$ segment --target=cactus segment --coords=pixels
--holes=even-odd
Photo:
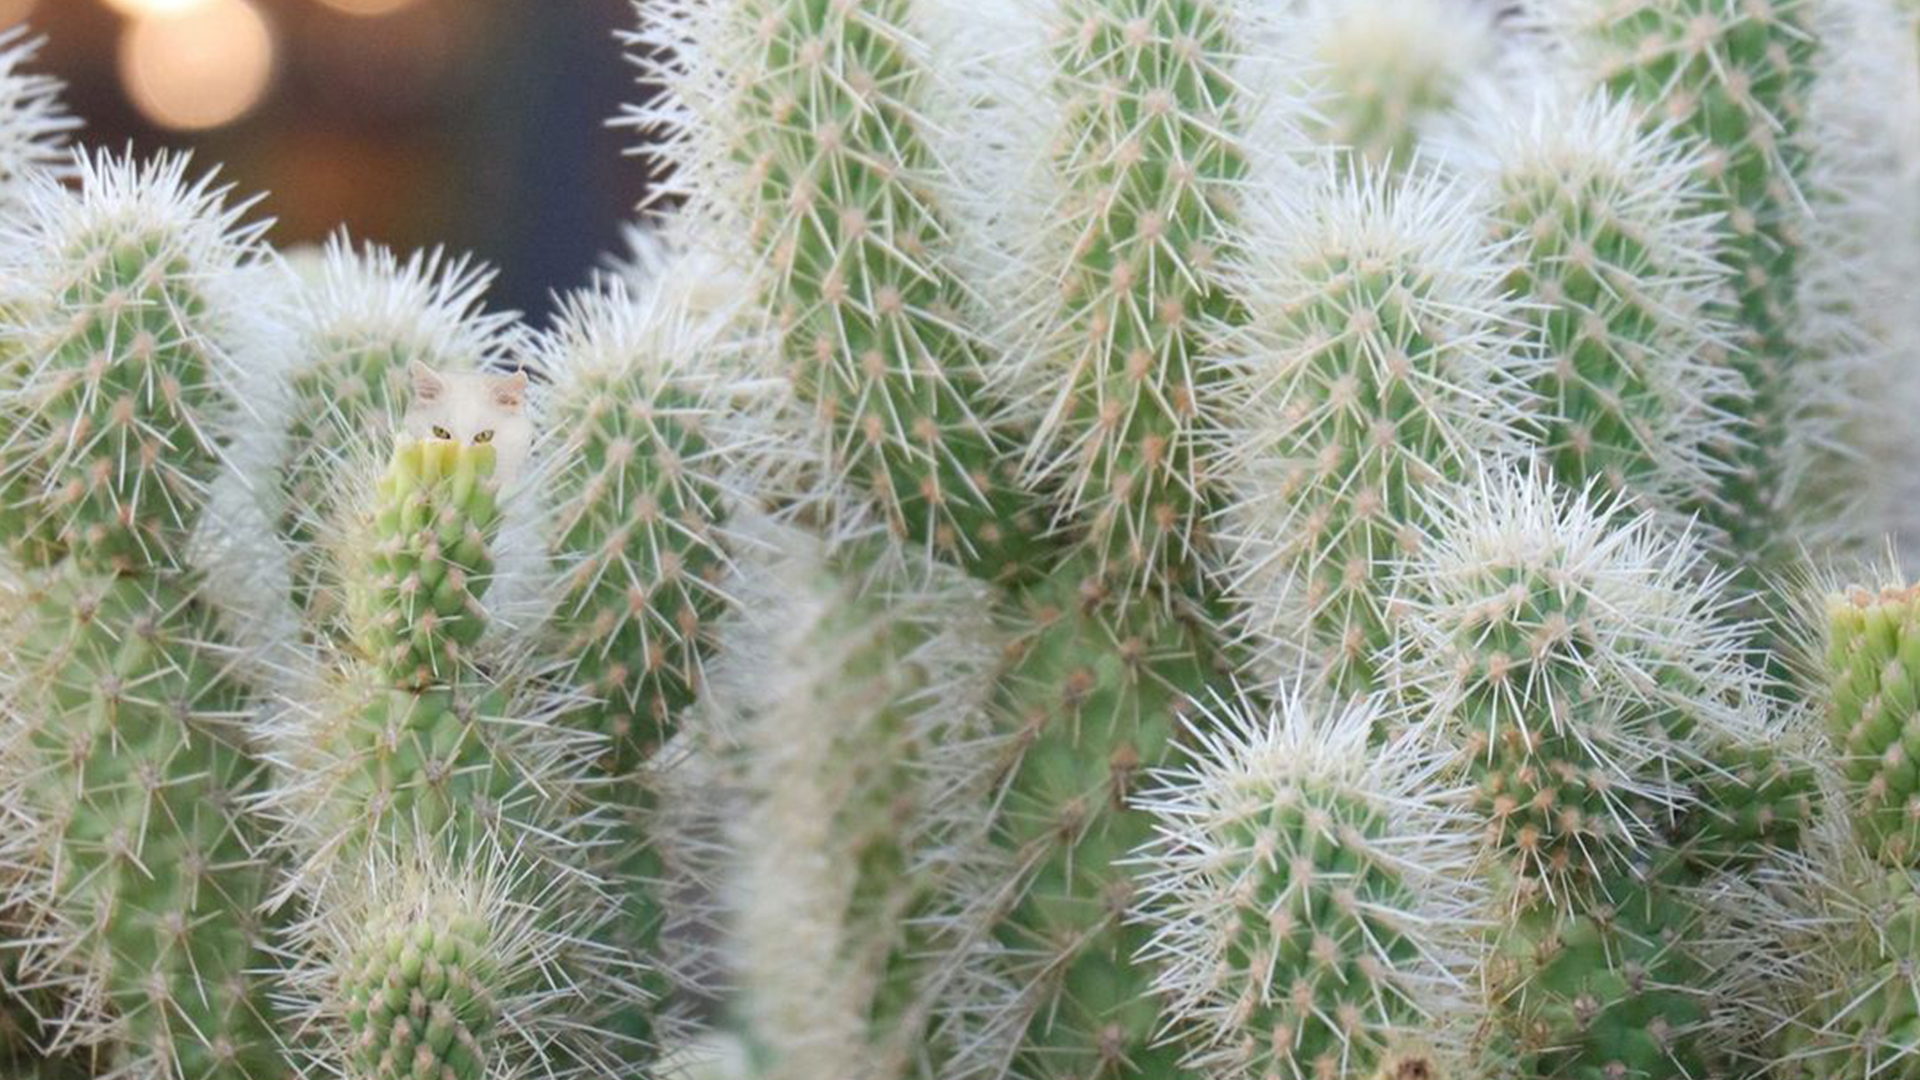
[[[1329,713],[1284,689],[1271,716],[1260,718],[1223,704],[1207,717],[1192,768],[1167,772],[1139,802],[1157,815],[1159,839],[1141,854],[1146,912],[1155,934],[1142,959],[1158,966],[1157,986],[1193,1037],[1188,1065],[1212,1077],[1394,1076],[1398,1070],[1426,1060],[1429,1075],[1445,1074],[1458,1059],[1470,998],[1466,991],[1477,965],[1478,911],[1484,901],[1474,869],[1475,836],[1469,815],[1440,779],[1441,758],[1412,740],[1374,746],[1375,711],[1364,704]]]
[[[686,219],[739,228],[738,263],[754,268],[753,286],[777,333],[780,368],[809,408],[833,478],[872,502],[896,532],[990,579],[1031,574],[1036,526],[1021,488],[1005,469],[1013,443],[994,421],[1001,410],[987,397],[980,345],[968,324],[975,301],[950,265],[949,214],[941,197],[941,170],[926,139],[929,75],[915,46],[910,0],[820,3],[813,0],[673,0],[637,5],[645,28],[631,38],[648,78],[669,88],[660,103],[631,111],[632,123],[664,132],[660,154],[673,170],[665,189],[690,198]]]
[[[1466,480],[1521,453],[1523,384],[1531,378],[1533,361],[1508,337],[1515,317],[1499,291],[1509,266],[1481,242],[1480,227],[1468,197],[1434,176],[1401,183],[1364,169],[1356,176],[1330,176],[1298,205],[1276,202],[1251,215],[1251,242],[1233,280],[1249,307],[1247,324],[1226,332],[1219,350],[1237,383],[1222,468],[1231,494],[1220,533],[1229,553],[1226,587],[1238,606],[1239,629],[1271,672],[1290,678],[1306,670],[1340,691],[1359,692],[1380,685],[1379,658],[1393,641],[1389,588],[1393,563],[1417,554],[1427,529],[1422,490]]]

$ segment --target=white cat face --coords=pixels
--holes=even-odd
[[[507,376],[482,373],[440,372],[416,360],[410,367],[414,396],[402,427],[411,438],[456,441],[468,445],[494,445],[496,454],[496,477],[503,492],[513,486],[530,449],[533,432],[526,410],[528,380],[524,370]]]

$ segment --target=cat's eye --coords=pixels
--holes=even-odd
[[[486,444],[491,442],[494,436],[494,431],[490,429],[477,433],[473,438],[473,443],[477,445]]]
[[[431,434],[435,439],[446,440],[452,440],[452,435],[446,428],[436,425],[431,427]]]

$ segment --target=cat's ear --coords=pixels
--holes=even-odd
[[[445,392],[446,382],[442,375],[431,367],[417,359],[410,362],[409,369],[413,385],[414,401],[419,404],[430,404],[439,400]]]
[[[490,389],[494,403],[502,409],[517,412],[522,408],[525,402],[529,381],[526,373],[523,368],[510,375],[493,377],[490,382]]]

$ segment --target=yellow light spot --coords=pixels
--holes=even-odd
[[[198,130],[221,126],[241,118],[261,101],[271,80],[275,49],[267,20],[249,0],[194,0],[180,10],[143,16],[131,23],[122,39],[119,58],[122,79],[134,104],[157,125],[178,130]]]
[[[103,0],[107,5],[125,16],[138,18],[157,15],[180,14],[198,7],[208,6],[209,0]]]
[[[386,15],[399,11],[413,4],[416,0],[320,0],[325,6],[349,15],[364,17],[374,17]]]

